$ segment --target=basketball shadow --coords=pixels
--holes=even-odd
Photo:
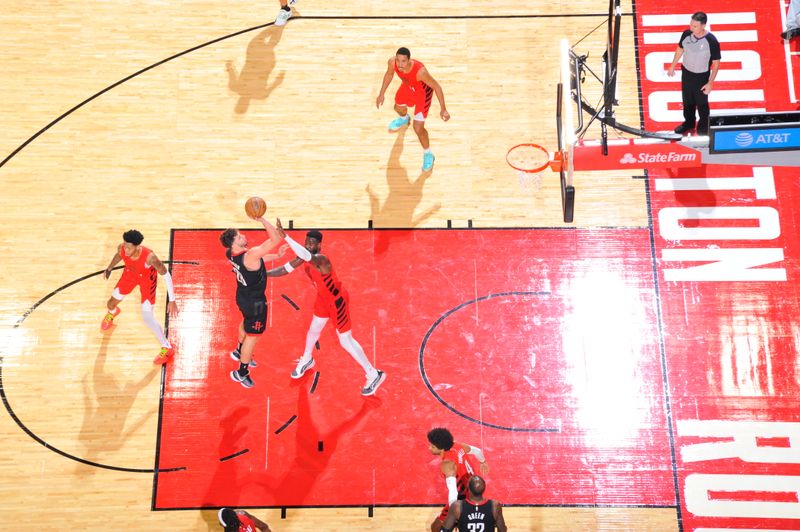
[[[257,34],[250,42],[247,47],[245,63],[240,73],[236,68],[233,61],[226,61],[225,66],[228,76],[228,86],[230,90],[238,94],[239,98],[234,109],[235,113],[240,114],[246,113],[252,100],[266,100],[269,96],[283,81],[285,72],[281,71],[270,83],[269,78],[275,67],[276,61],[274,49],[280,41],[284,27],[270,26]]]
[[[298,385],[297,424],[295,428],[295,456],[287,470],[278,478],[267,477],[254,479],[253,482],[271,492],[275,498],[277,506],[301,506],[319,478],[324,473],[343,436],[357,429],[369,414],[381,406],[381,399],[374,397],[364,398],[359,410],[328,431],[321,432],[314,421],[308,391],[304,385]]]
[[[370,218],[374,228],[412,228],[422,223],[442,208],[438,202],[415,216],[415,212],[422,200],[425,181],[432,175],[432,171],[422,171],[414,181],[410,179],[407,169],[400,164],[400,158],[403,153],[405,132],[401,131],[397,135],[387,163],[386,175],[389,193],[383,202],[367,183],[366,191],[369,197],[371,212]],[[383,231],[376,231],[374,251],[378,255],[386,252],[393,238],[398,238],[397,233],[390,233]]]
[[[106,452],[120,449],[128,438],[142,427],[155,412],[155,408],[143,414],[126,429],[125,426],[129,412],[140,391],[150,383],[158,373],[158,369],[154,367],[138,381],[120,383],[113,373],[107,371],[105,367],[108,346],[114,329],[104,335],[94,364],[91,387],[88,374],[82,379],[84,400],[84,417],[78,438],[87,449],[87,454],[84,458],[91,462],[96,462],[99,456]],[[81,466],[77,469],[79,474],[87,474],[95,471]]]

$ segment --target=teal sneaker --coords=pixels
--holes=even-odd
[[[423,160],[422,171],[430,171],[433,166],[435,158],[434,154],[431,152],[427,152],[429,153],[424,153]]]
[[[410,120],[410,115],[407,115],[403,117],[398,117],[391,121],[388,128],[390,132],[395,132],[405,126],[409,124]]]

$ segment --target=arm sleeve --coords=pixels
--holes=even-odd
[[[485,457],[481,449],[474,446],[470,446],[470,451],[468,454],[474,455],[479,461],[479,462],[484,463],[485,461]]]
[[[290,236],[286,235],[285,240],[296,254],[299,257],[305,261],[310,261],[312,257],[311,253],[303,246],[293,240]]]
[[[709,43],[710,53],[710,60],[712,61],[717,60],[721,60],[721,53],[720,44],[718,40],[710,33],[707,38]]]
[[[457,482],[455,476],[446,477],[446,483],[448,490],[448,506],[453,504],[458,498]]]
[[[173,302],[175,299],[174,287],[173,282],[171,275],[168,270],[163,276],[166,286],[168,297],[168,302]]]

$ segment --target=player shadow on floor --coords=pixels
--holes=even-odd
[[[225,505],[234,505],[239,498],[242,486],[238,473],[240,469],[235,462],[240,457],[235,457],[225,461],[220,460],[246,448],[242,441],[249,431],[247,421],[251,408],[242,406],[235,406],[230,412],[226,412],[220,417],[219,425],[223,431],[217,451],[217,468],[209,484],[209,490],[201,502],[201,507],[219,507]],[[209,530],[220,530],[216,510],[201,512],[201,518],[207,525]],[[224,491],[220,492],[220,486],[224,486]],[[247,453],[241,457],[247,460]]]
[[[400,160],[403,151],[406,128],[397,133],[397,137],[393,145],[387,165],[386,175],[389,192],[382,204],[380,199],[367,183],[366,190],[369,197],[371,212],[370,217],[374,228],[412,228],[422,223],[441,209],[441,204],[437,203],[415,216],[415,211],[422,200],[425,181],[432,175],[432,170],[421,172],[417,179],[411,182],[407,169],[401,165]],[[384,231],[375,231],[374,253],[380,255],[386,252],[392,240],[398,238],[397,233],[391,233]]]
[[[685,207],[694,209],[699,213],[699,218],[689,218],[681,220],[682,227],[693,228],[700,226],[700,218],[704,212],[711,212],[717,204],[717,200],[713,190],[674,191],[674,195],[675,201]],[[703,165],[700,170],[700,175],[697,168],[682,168],[668,169],[668,178],[675,179],[692,178],[706,180],[709,166]]]
[[[157,410],[148,410],[126,428],[129,412],[140,391],[149,385],[158,372],[158,368],[153,367],[137,381],[121,384],[115,376],[105,368],[109,343],[113,332],[113,327],[102,339],[94,364],[91,387],[88,374],[82,379],[84,402],[84,417],[78,438],[87,449],[87,454],[84,459],[95,463],[105,452],[119,450],[128,438],[142,427]],[[79,465],[78,474],[87,474],[97,469]]]
[[[275,499],[274,506],[301,506],[319,478],[324,473],[343,436],[353,432],[368,418],[370,413],[380,408],[382,401],[376,397],[363,397],[360,409],[326,432],[321,432],[314,421],[310,405],[307,379],[303,379],[298,383],[297,424],[294,428],[295,432],[295,456],[285,472],[278,477],[262,476],[253,478],[252,482],[262,487],[273,495]],[[349,474],[357,474],[354,470]]]
[[[269,78],[276,65],[275,48],[280,41],[284,27],[270,26],[258,33],[250,42],[247,47],[245,63],[240,73],[236,68],[233,61],[226,61],[225,66],[228,76],[228,86],[230,90],[238,94],[239,98],[234,109],[236,114],[242,114],[246,113],[252,100],[266,100],[270,95],[283,81],[286,72],[280,71],[270,84]]]

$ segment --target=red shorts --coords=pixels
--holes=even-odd
[[[416,89],[412,86],[403,82],[398,89],[395,98],[395,104],[399,106],[415,107],[415,120],[424,120],[427,116],[431,105],[434,92],[432,88],[423,83],[419,83],[416,87]]]
[[[336,330],[341,333],[351,330],[351,322],[349,308],[349,295],[346,290],[341,290],[340,295],[335,298],[317,296],[314,306],[313,315],[323,318],[333,318],[335,322]]]
[[[150,267],[147,275],[141,276],[135,275],[128,270],[124,269],[121,277],[115,287],[121,295],[125,296],[131,293],[137,285],[140,289],[142,303],[148,301],[154,305],[156,300],[156,293],[158,273],[155,268]]]

